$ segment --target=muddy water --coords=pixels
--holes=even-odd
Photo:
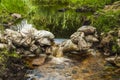
[[[28,70],[26,73],[26,77],[28,77],[28,79],[26,80],[120,80],[120,68],[116,67],[113,67],[113,65],[109,63],[106,63],[104,59],[105,58],[101,56],[99,52],[95,53],[98,55],[93,56],[89,54],[85,53],[79,54],[80,53],[76,54],[69,54],[69,53],[64,55],[64,57],[57,58],[53,57],[48,57],[47,59],[42,59],[37,57],[37,58],[36,57],[29,59],[28,63],[32,69]],[[32,65],[32,61],[34,61],[36,59],[39,59],[39,62],[43,62],[42,64],[38,66],[34,65]],[[45,60],[45,62],[43,61]]]

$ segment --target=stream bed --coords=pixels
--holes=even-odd
[[[53,58],[53,60],[47,62],[40,66],[36,67],[36,66],[32,69],[27,71],[26,76],[27,77],[29,78],[26,80],[120,80],[120,69],[116,67],[117,68],[113,67],[109,67],[112,66],[108,63],[107,62],[106,66],[103,58],[98,56],[96,57],[95,57],[88,55],[87,57],[83,56],[75,55],[69,55],[69,58],[65,57],[57,58]]]
[[[109,63],[106,63],[104,59],[105,58],[101,56],[99,52],[95,53],[98,55],[94,56],[93,56],[89,54],[83,53],[81,53],[86,55],[80,55],[79,53],[77,54],[68,54],[70,53],[66,54],[64,57],[57,58],[53,57],[51,58],[47,58],[49,59],[45,61],[45,63],[39,66],[34,66],[36,65],[30,66],[32,68],[29,70],[27,70],[26,74],[27,80],[120,80],[120,68],[116,67],[111,67],[113,66]],[[63,41],[63,39],[60,39],[60,42],[58,39],[57,42],[59,42],[59,43]],[[37,58],[32,58],[32,60],[36,59]],[[31,62],[28,63],[31,64]]]

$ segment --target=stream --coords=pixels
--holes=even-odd
[[[28,70],[27,70],[26,74],[27,80],[120,80],[120,73],[119,75],[120,70],[119,69],[108,67],[111,66],[109,63],[105,63],[105,61],[103,57],[101,56],[99,52],[96,53],[99,55],[94,56],[88,55],[90,54],[83,53],[81,53],[86,55],[73,54],[69,54],[69,53],[62,57],[58,58],[53,57],[48,58],[48,60],[43,64],[39,66],[32,66],[32,69]],[[60,43],[65,40],[67,39],[55,39],[56,44],[57,43]],[[32,58],[32,60],[36,59],[36,57],[34,58]],[[28,63],[31,64],[31,63],[32,62]],[[37,58],[38,60],[38,57]]]

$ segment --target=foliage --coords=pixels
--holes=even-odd
[[[99,16],[95,15],[98,16],[91,20],[93,21],[92,24],[93,25],[97,28],[98,32],[107,32],[114,29],[114,28],[118,28],[120,25],[120,20],[119,22],[120,16],[120,10],[119,10],[115,12],[111,11],[105,12],[100,13],[102,12],[98,13]]]
[[[3,23],[15,21],[11,16],[12,13],[18,13],[22,15],[22,17],[28,19],[29,22],[34,24],[37,29],[43,29],[48,30],[52,32],[58,37],[67,37],[71,35],[72,33],[76,31],[76,29],[83,25],[86,20],[92,19],[91,17],[93,13],[93,12],[82,13],[80,12],[76,12],[76,9],[78,9],[82,7],[89,8],[90,8],[95,11],[103,8],[106,4],[110,4],[115,1],[118,1],[116,0],[1,0],[0,3],[0,14],[3,14],[1,15],[0,16],[0,27]],[[102,24],[105,19],[98,18],[101,20],[97,21],[102,23],[99,25],[103,25]],[[98,23],[96,22],[95,24],[97,25]]]
[[[92,20],[92,19],[93,12],[81,13],[83,12],[76,12],[76,9],[78,9],[82,7],[84,8],[88,8],[89,10],[89,8],[95,11],[96,11],[103,8],[106,4],[110,4],[116,0],[110,0],[36,0],[32,2],[37,6],[37,8],[36,12],[32,17],[32,18],[30,22],[32,22],[36,27],[36,28],[40,29],[44,29],[49,30],[53,33],[58,37],[68,37],[80,27],[83,25],[85,25],[84,23],[87,21]],[[103,23],[105,19],[99,19],[101,20],[101,24]],[[99,23],[94,23],[97,24]],[[92,22],[94,21],[90,21]],[[98,22],[100,22],[99,20]]]
[[[20,55],[16,54],[16,52],[14,51],[10,52],[6,49],[2,49],[0,52],[0,70],[1,68],[0,73],[1,77],[4,71],[5,71],[6,66],[5,62],[6,64],[8,60],[10,58],[8,57],[20,58]]]
[[[35,12],[35,6],[33,6],[30,0],[1,0],[0,3],[0,15],[1,13],[0,18],[0,28],[4,29],[2,27],[7,24],[14,22],[15,23],[21,21],[20,19],[18,20],[17,20],[11,16],[11,14],[16,13],[20,14],[21,16],[22,14],[22,18],[28,18],[28,16],[31,16],[31,12],[32,14],[34,10]]]
[[[32,13],[32,11],[34,8],[32,5],[30,0],[1,0],[0,5],[0,10],[1,8],[0,12],[3,11],[10,13],[18,13],[24,15],[28,15],[31,11]]]

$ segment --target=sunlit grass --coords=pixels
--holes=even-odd
[[[13,13],[17,13],[25,15],[29,13],[30,13],[31,10],[33,10],[33,6],[31,5],[31,1],[29,0],[1,0],[0,4],[0,8],[1,10],[5,10],[6,12]]]

